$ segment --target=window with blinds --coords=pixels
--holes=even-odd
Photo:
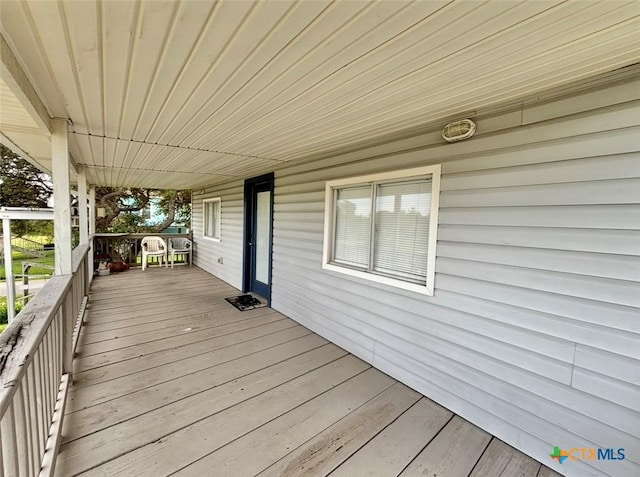
[[[368,268],[370,257],[371,231],[371,218],[372,204],[370,186],[340,189],[336,190],[336,215],[334,252],[333,257],[335,262],[362,268]]]
[[[327,183],[327,211],[332,214],[324,221],[329,230],[325,230],[324,267],[377,281],[432,294],[435,257],[435,230],[437,226],[437,210],[440,169],[439,165],[402,172],[381,174],[331,182]]]
[[[203,237],[215,240],[220,240],[220,228],[221,202],[220,198],[215,198],[213,199],[205,199],[203,202]]]
[[[374,228],[374,246],[372,251],[373,259],[371,268],[375,272],[422,284],[426,283],[429,228],[429,219],[431,199],[431,178],[418,181],[402,182],[376,185],[376,210]]]

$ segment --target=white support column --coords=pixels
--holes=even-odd
[[[7,293],[7,313],[8,321],[10,324],[15,316],[15,283],[12,266],[11,227],[9,218],[2,218],[3,232],[4,251],[5,259],[5,270]]]
[[[55,275],[68,275],[72,273],[72,245],[71,222],[71,198],[70,175],[70,160],[68,148],[67,120],[63,118],[52,118],[52,132],[51,138],[52,148],[52,175],[54,190],[53,194],[54,206],[55,266]]]
[[[89,189],[89,234],[91,238],[95,234],[96,228],[96,192],[95,187],[93,184]]]
[[[94,240],[96,226],[95,221],[96,208],[95,197],[96,189],[95,191],[95,186],[92,185],[89,189],[89,229],[90,251],[88,259],[89,265],[89,276],[88,278],[90,283],[92,279],[94,272],[94,252],[95,254],[94,245],[95,241]]]
[[[79,167],[77,174],[78,184],[78,200],[79,222],[79,243],[83,245],[89,243],[89,226],[87,202],[87,189],[86,172],[83,167]]]

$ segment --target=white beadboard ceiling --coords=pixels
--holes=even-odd
[[[1,32],[51,116],[71,119],[70,148],[76,164],[86,166],[89,182],[99,185],[171,188],[197,188],[234,178],[250,177],[271,170],[279,164],[411,132],[434,121],[513,100],[556,86],[636,63],[640,55],[640,1],[573,1],[260,1],[23,1],[1,0],[0,4]],[[48,140],[2,82],[0,89],[2,135],[47,169]]]

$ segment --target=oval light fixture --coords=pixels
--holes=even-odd
[[[470,138],[476,132],[476,125],[471,119],[465,119],[449,123],[443,127],[442,136],[447,142],[456,142]]]

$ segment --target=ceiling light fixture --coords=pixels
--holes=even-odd
[[[474,135],[476,129],[476,125],[471,119],[465,119],[452,122],[444,126],[442,133],[442,137],[448,142],[455,142],[467,139]]]

